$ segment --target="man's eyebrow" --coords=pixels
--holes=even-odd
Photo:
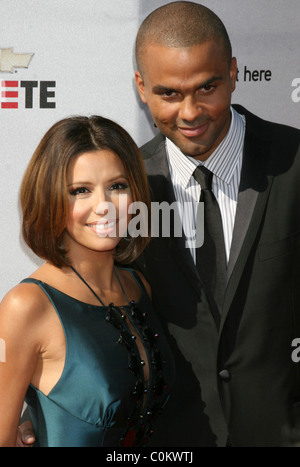
[[[162,85],[159,84],[159,85],[154,86],[152,89],[153,93],[172,92],[177,92],[181,90]],[[222,81],[224,78],[221,76],[214,76],[196,86],[197,89],[199,89],[209,85],[217,81]]]
[[[152,90],[154,93],[167,92],[177,92],[177,90],[163,85],[157,85],[153,87]]]
[[[213,77],[204,82],[205,83],[200,84],[199,88],[201,88],[209,85],[217,81],[220,81],[224,80],[224,77],[220,76],[213,76]]]

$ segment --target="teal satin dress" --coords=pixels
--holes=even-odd
[[[26,278],[23,283],[35,283],[45,292],[57,313],[64,331],[66,342],[66,355],[64,369],[60,379],[47,396],[31,385],[28,390],[26,399],[32,419],[38,447],[83,447],[144,446],[155,429],[155,421],[169,398],[174,377],[174,365],[170,351],[143,284],[135,272],[130,270],[141,290],[141,298],[137,303],[131,302],[123,307],[105,306],[95,306],[79,301],[40,281]],[[145,348],[149,366],[150,377],[148,382],[144,381],[143,365],[137,346],[127,323],[129,319]]]

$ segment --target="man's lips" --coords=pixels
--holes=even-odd
[[[207,129],[209,124],[207,123],[204,124],[196,127],[191,128],[187,127],[178,127],[179,132],[185,136],[189,138],[198,137],[204,134]]]

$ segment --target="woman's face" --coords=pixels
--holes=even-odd
[[[121,239],[126,233],[129,221],[128,208],[132,200],[130,185],[123,164],[118,156],[110,150],[99,150],[91,152],[86,152],[72,159],[67,170],[67,181],[69,196],[69,216],[64,241],[64,245],[68,250],[70,254],[83,248],[98,252],[103,251],[113,251]]]

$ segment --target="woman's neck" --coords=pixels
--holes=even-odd
[[[109,290],[113,288],[113,284],[115,280],[114,269],[114,258],[112,252],[103,252],[99,253],[96,253],[92,255],[87,255],[83,257],[70,255],[70,261],[73,268],[92,286],[97,286],[101,285],[101,288],[105,290]]]

